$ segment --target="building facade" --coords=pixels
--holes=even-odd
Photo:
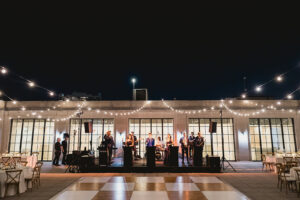
[[[21,101],[16,104],[12,102],[0,101],[0,152],[39,152],[39,159],[46,161],[52,160],[54,143],[57,137],[62,137],[65,132],[70,133],[69,151],[89,149],[96,151],[102,140],[104,135],[108,130],[112,131],[117,148],[120,149],[128,133],[133,131],[140,140],[138,147],[138,153],[143,157],[145,150],[145,139],[150,131],[155,138],[161,137],[164,141],[169,133],[177,144],[185,131],[189,136],[193,131],[195,135],[200,131],[205,138],[204,155],[215,155],[224,156],[229,160],[249,160],[256,161],[261,160],[261,154],[281,152],[295,152],[299,150],[300,134],[300,101],[294,100],[285,100],[279,102],[275,100],[229,100],[219,101],[215,100],[187,101],[174,100],[174,101],[46,101]],[[210,122],[217,122],[217,128],[215,133],[209,133]],[[91,133],[86,133],[84,126],[85,122],[89,122],[93,125]]]

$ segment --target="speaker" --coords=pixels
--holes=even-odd
[[[210,122],[209,131],[211,133],[216,133],[217,126],[217,122]]]
[[[92,133],[93,129],[92,131],[92,122],[84,122],[84,125],[85,133]]]

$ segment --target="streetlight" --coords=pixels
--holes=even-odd
[[[135,89],[136,78],[132,78],[131,81],[133,85],[133,89]]]

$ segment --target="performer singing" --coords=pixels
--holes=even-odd
[[[112,149],[115,144],[112,136],[111,135],[111,131],[107,131],[107,132],[104,137],[104,143],[106,148],[108,149],[109,155],[108,161],[109,165],[111,164],[112,154]]]
[[[153,147],[155,143],[155,139],[153,138],[152,137],[152,133],[150,133],[149,132],[148,137],[146,141],[146,146],[149,147]]]
[[[170,148],[173,144],[173,142],[172,138],[170,134],[169,135],[168,133],[166,142],[165,155],[164,164],[168,164],[169,163],[170,153]]]
[[[135,135],[134,134],[133,130],[131,133],[131,137],[133,138],[131,138],[133,142],[133,146],[134,156],[136,160],[137,158],[137,151],[136,146],[138,145],[138,141]]]
[[[201,132],[198,132],[198,134],[196,138],[195,139],[195,143],[194,141],[195,146],[200,147],[200,156],[199,154],[200,165],[202,165],[203,155],[203,149],[205,141],[204,142],[204,137],[202,137]]]
[[[180,141],[182,153],[182,163],[184,163],[184,154],[186,154],[187,162],[189,165],[188,152],[188,136],[187,138],[185,131],[183,134],[183,137],[181,137]]]
[[[193,151],[194,145],[195,135],[194,137],[194,132],[191,132],[191,134],[188,139],[188,146],[189,154],[188,152],[189,156],[189,159],[192,159],[192,155],[194,152]]]

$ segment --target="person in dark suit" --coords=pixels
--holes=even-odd
[[[152,138],[152,133],[150,133],[149,132],[148,137],[146,140],[146,146],[149,147],[153,147],[155,144],[155,140],[156,139]]]
[[[59,138],[57,138],[57,142],[55,144],[55,156],[53,161],[53,165],[59,166],[59,159],[61,154],[62,148],[60,141],[61,143],[61,139]]]
[[[191,134],[188,138],[188,145],[189,155],[189,159],[192,159],[192,155],[194,152],[193,151],[194,145],[195,135],[194,137],[194,132],[191,132]]]
[[[189,165],[188,152],[188,137],[187,137],[185,132],[184,131],[183,135],[180,140],[181,147],[182,153],[182,163],[184,163],[184,154],[186,154],[187,162]]]
[[[200,165],[202,165],[203,155],[203,149],[205,141],[203,136],[202,138],[201,132],[198,132],[198,134],[196,138],[195,139],[194,145],[198,147],[200,147],[200,153],[199,155]]]
[[[115,144],[112,136],[111,135],[111,131],[107,131],[107,132],[104,137],[104,142],[105,146],[108,150],[109,154],[109,159],[108,157],[109,164],[111,164],[112,156],[112,151],[113,147]]]
[[[65,165],[66,163],[66,159],[67,151],[69,136],[68,134],[64,134],[64,140],[62,142],[62,154],[63,152],[62,164]]]

